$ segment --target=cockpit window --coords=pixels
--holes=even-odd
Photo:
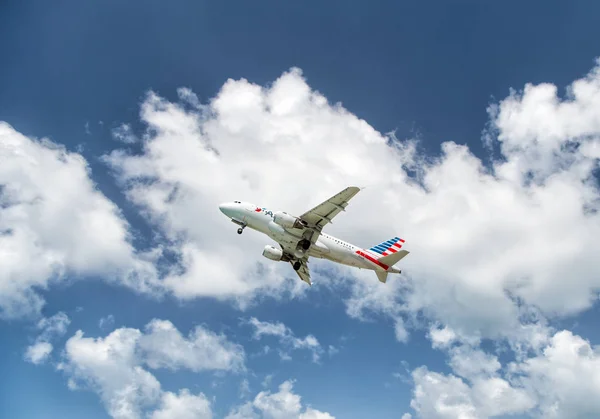
[[[242,202],[238,201],[234,201],[234,203],[238,203],[238,204]]]

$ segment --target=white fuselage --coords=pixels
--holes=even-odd
[[[301,233],[296,235],[274,222],[273,212],[249,203],[244,203],[237,201],[233,203],[220,205],[220,210],[234,222],[242,226],[247,227],[265,234],[285,248],[294,248],[302,238]],[[378,263],[376,256],[367,250],[327,234],[321,232],[316,242],[311,245],[307,252],[307,256],[324,259],[350,266],[377,271],[385,271],[396,274],[399,270]]]

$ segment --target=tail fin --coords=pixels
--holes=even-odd
[[[388,240],[370,248],[369,250],[378,254],[384,257],[390,255],[394,254],[400,251],[405,240],[398,237]]]
[[[386,283],[387,278],[388,274],[388,272],[384,271],[376,271],[376,274],[380,282],[385,283]]]
[[[400,260],[410,253],[405,250],[401,250],[405,240],[398,237],[394,238],[389,240],[381,243],[369,249],[370,251],[380,255],[377,260],[381,263],[391,267],[400,261]]]

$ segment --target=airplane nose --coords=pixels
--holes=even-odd
[[[220,204],[219,207],[220,211],[227,216],[229,216],[231,208],[231,205],[227,203],[222,203],[224,204]]]

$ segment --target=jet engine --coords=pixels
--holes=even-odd
[[[274,247],[270,245],[266,245],[264,249],[262,255],[270,260],[279,261],[282,259],[283,255],[283,251]]]
[[[294,228],[301,229],[307,226],[307,223],[299,218],[288,214],[285,212],[276,212],[274,214],[273,221],[277,224],[285,228]]]

